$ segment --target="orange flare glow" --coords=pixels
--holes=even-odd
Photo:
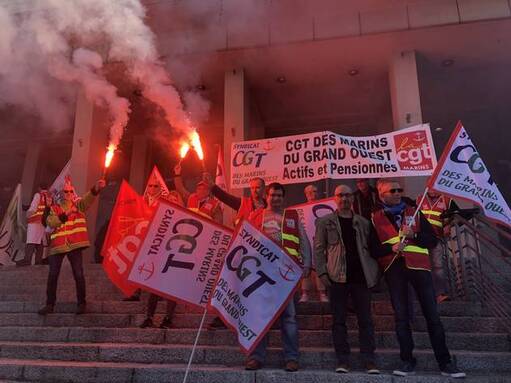
[[[200,138],[197,132],[198,131],[193,131],[190,138],[191,142],[191,144],[196,152],[198,156],[201,161],[204,159],[204,155],[201,144]]]
[[[180,158],[183,159],[185,158],[190,148],[190,145],[188,143],[184,142],[181,146],[180,151]]]
[[[111,143],[108,147],[107,152],[105,157],[105,161],[104,165],[107,169],[110,165],[113,158],[116,147],[112,144]]]

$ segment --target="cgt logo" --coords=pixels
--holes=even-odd
[[[281,277],[285,280],[289,282],[295,281],[296,280],[295,275],[296,277],[296,273],[294,268],[292,264],[285,264],[284,267],[279,267],[279,273]]]
[[[398,162],[402,170],[424,170],[433,169],[433,165],[431,149],[430,145],[428,145],[428,141],[425,132],[421,131],[413,132],[394,135],[394,141],[396,149]]]
[[[244,166],[248,166],[254,164],[255,168],[259,168],[261,165],[264,156],[265,156],[269,153],[257,153],[252,150],[247,151],[241,150],[234,154],[233,158],[232,163],[234,167]]]

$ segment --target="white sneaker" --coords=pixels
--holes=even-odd
[[[309,297],[307,293],[302,293],[302,294],[299,300],[299,303],[304,303],[309,301]]]
[[[320,301],[320,302],[325,303],[329,303],[329,299],[326,293],[322,292],[321,291],[319,295]]]

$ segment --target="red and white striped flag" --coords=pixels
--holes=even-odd
[[[468,200],[480,206],[488,218],[511,227],[511,212],[509,207],[490,174],[480,155],[461,122],[458,123],[447,144],[435,170],[428,183],[428,188],[453,197]]]

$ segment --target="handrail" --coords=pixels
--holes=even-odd
[[[454,223],[460,223],[464,225],[475,234],[481,237],[506,254],[505,257],[511,257],[511,250],[506,248],[501,244],[496,242],[493,238],[482,231],[470,222],[464,218],[458,215],[454,215]],[[495,229],[497,231],[497,227],[489,226],[491,229]],[[505,234],[508,234],[503,231]],[[511,236],[508,237],[511,239]]]
[[[511,239],[510,234],[487,219],[478,215],[470,217],[463,211],[452,213],[452,221],[455,233],[449,238],[448,274],[451,280],[451,295],[460,299],[481,303],[491,315],[498,319],[506,330],[511,334],[511,302],[507,297],[511,283],[511,248],[506,243],[502,243],[494,237]]]

